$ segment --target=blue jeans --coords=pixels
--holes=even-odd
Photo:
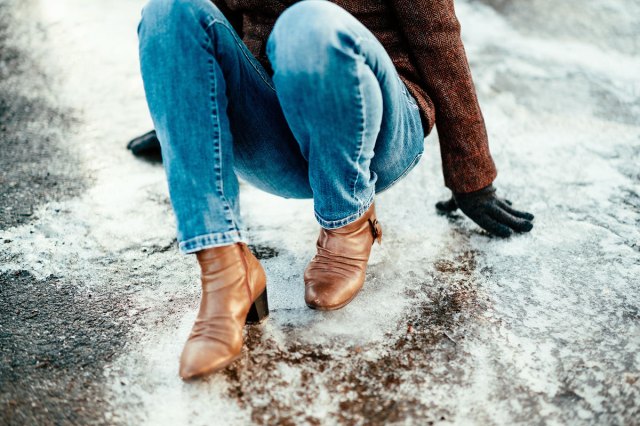
[[[161,146],[171,200],[177,221],[179,248],[185,253],[242,241],[246,242],[240,213],[238,176],[260,189],[287,198],[313,198],[315,217],[321,226],[330,229],[347,225],[361,216],[373,202],[374,195],[393,185],[418,163],[424,148],[424,135],[417,104],[406,88],[384,48],[370,31],[344,9],[326,0],[305,0],[294,4],[280,15],[268,40],[266,51],[275,73],[271,77],[243,43],[221,11],[208,0],[152,0],[144,7],[139,28],[141,70],[148,104]]]

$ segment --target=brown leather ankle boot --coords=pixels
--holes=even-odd
[[[184,380],[205,375],[222,369],[240,357],[243,341],[243,328],[246,323],[260,322],[268,316],[268,312],[265,271],[244,242],[231,245],[206,249],[197,252],[197,258],[201,269],[202,297],[199,312],[180,359],[180,375]]]
[[[317,253],[307,267],[304,274],[305,290],[305,302],[311,308],[321,310],[334,310],[343,307],[353,299],[364,284],[366,268],[374,241],[381,242],[382,229],[376,218],[374,204],[357,220],[345,226],[335,229],[321,229],[317,244]]]

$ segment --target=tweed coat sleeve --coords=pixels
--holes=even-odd
[[[409,47],[410,55],[416,66],[427,91],[435,106],[436,122],[440,143],[445,185],[454,192],[463,193],[471,192],[487,186],[495,179],[497,172],[489,150],[488,141],[484,120],[480,109],[460,33],[460,24],[455,14],[453,0],[389,0],[395,12],[402,32]]]

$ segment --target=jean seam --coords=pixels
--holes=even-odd
[[[211,91],[210,95],[211,103],[211,112],[213,120],[214,132],[214,172],[216,180],[216,188],[220,202],[223,206],[224,215],[228,223],[237,229],[239,224],[227,199],[224,194],[224,185],[222,153],[221,128],[217,99],[218,89],[218,83],[215,74],[215,59],[209,59],[210,71],[209,75]]]
[[[226,30],[230,32],[233,39],[242,54],[263,81],[271,90],[275,92],[275,88],[268,80],[263,73],[259,70],[245,51],[243,42],[237,38],[237,34],[234,29],[228,26],[225,21],[220,20],[216,18],[213,18],[212,21],[207,24],[204,31],[208,32],[211,27],[215,24],[219,24],[225,28]]]
[[[362,87],[362,82],[359,73],[360,65],[356,60],[355,70],[358,90],[358,99],[360,104],[361,122],[359,142],[357,147],[355,160],[356,166],[356,176],[353,185],[352,192],[352,196],[361,206],[362,202],[356,195],[357,184],[360,176],[359,161],[362,155],[364,144],[366,125],[366,105],[365,105]],[[363,37],[359,37],[354,40],[354,48],[358,47],[358,51],[360,51],[360,44]]]

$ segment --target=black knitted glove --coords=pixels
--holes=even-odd
[[[528,232],[532,229],[533,225],[532,221],[534,217],[532,214],[519,211],[511,207],[511,202],[497,197],[493,185],[490,185],[482,189],[474,192],[462,194],[453,193],[452,197],[447,201],[437,202],[436,207],[439,212],[446,214],[453,212],[459,207],[463,212],[467,216],[484,229],[490,233],[502,237],[507,237],[511,235],[513,231],[518,232]]]

